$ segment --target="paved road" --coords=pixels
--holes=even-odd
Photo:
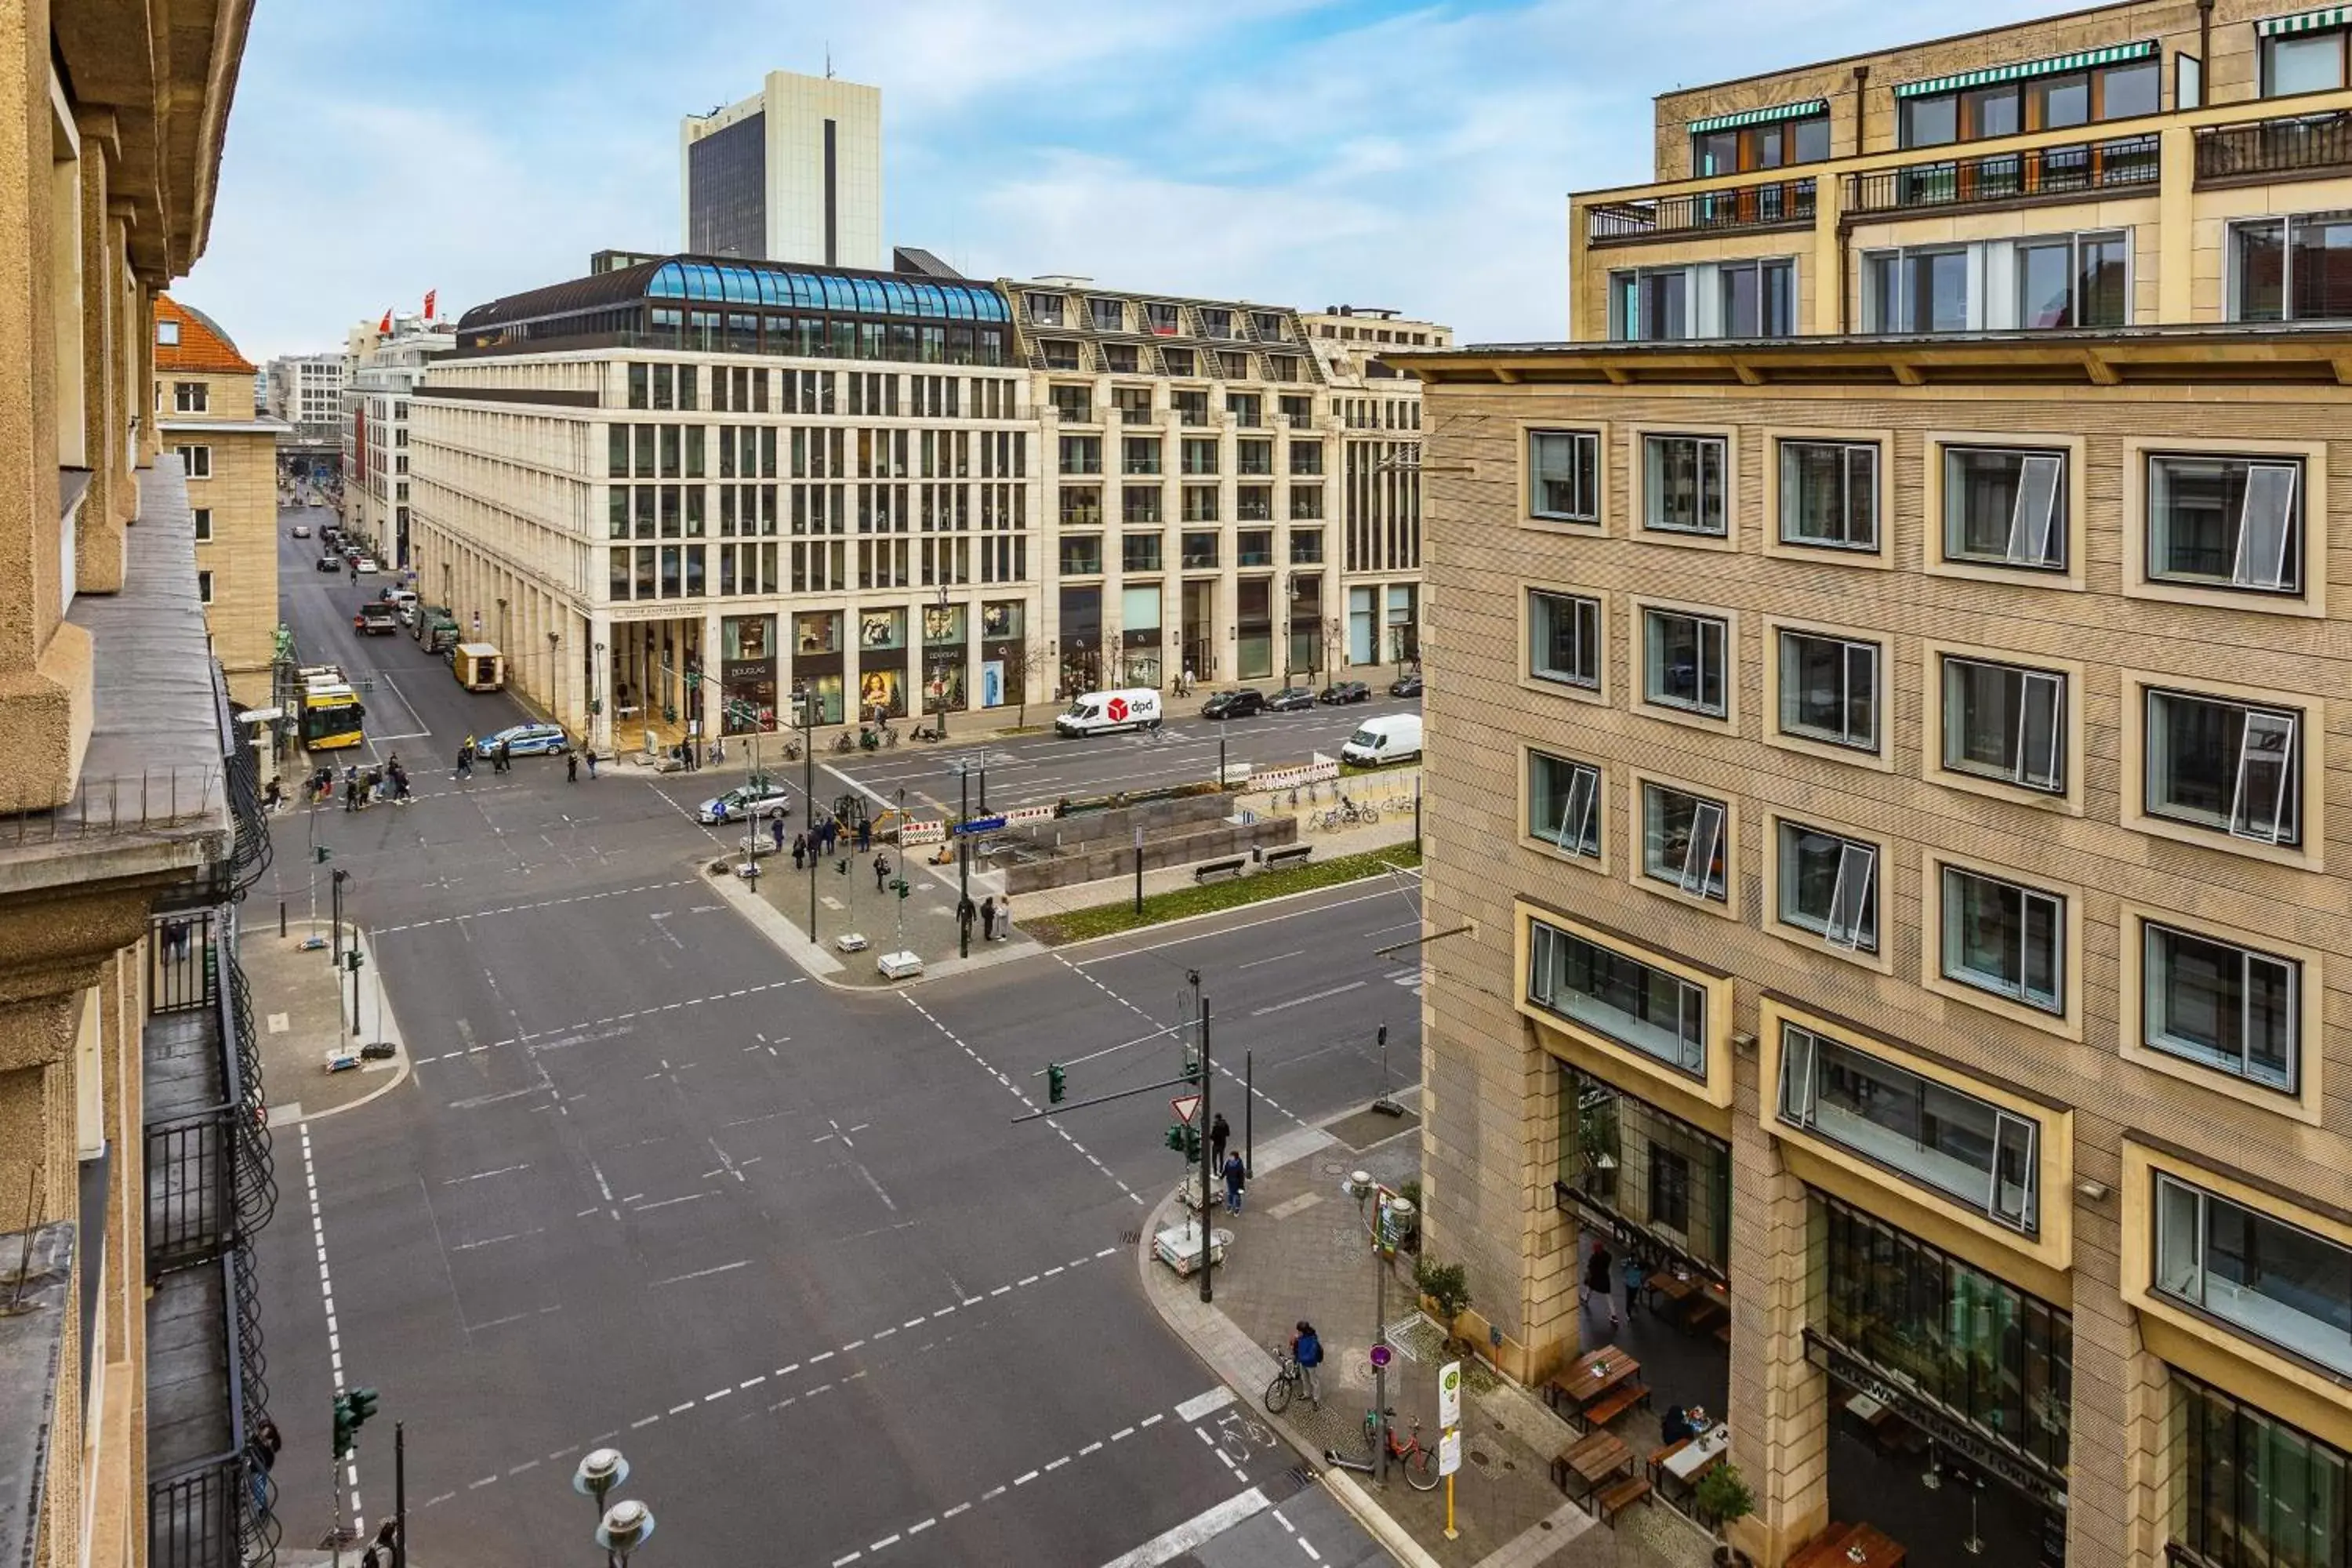
[[[586,1446],[621,1444],[678,1561],[1108,1563],[1173,1531],[1206,1563],[1297,1562],[1296,1530],[1337,1562],[1374,1561],[1370,1542],[1296,1482],[1236,1408],[1204,1405],[1213,1380],[1141,1300],[1128,1242],[1180,1169],[1160,1142],[1168,1113],[1156,1096],[1051,1123],[1010,1124],[1046,1062],[1119,1045],[1171,1021],[1185,966],[1202,968],[1221,1058],[1255,1051],[1258,1134],[1361,1105],[1379,1086],[1373,1031],[1386,1020],[1400,1079],[1418,1061],[1415,1002],[1397,966],[1369,955],[1414,918],[1404,893],[1360,886],[1232,917],[1233,931],[1148,934],[891,994],[845,994],[806,981],[704,888],[695,869],[718,846],[685,812],[706,783],[617,769],[573,786],[552,762],[457,784],[421,768],[415,805],[280,819],[281,850],[310,831],[334,847],[417,1067],[410,1083],[357,1113],[281,1129],[282,1215],[262,1244],[273,1406],[289,1443],[277,1472],[293,1541],[323,1525],[330,1486],[325,1425],[333,1369],[384,1393],[358,1470],[362,1514],[389,1505],[389,1420],[407,1421],[413,1541],[471,1561],[570,1561],[591,1521],[567,1475]],[[288,609],[311,658],[328,649],[391,676],[424,737],[383,743],[441,753],[506,705],[463,692],[406,637],[357,640],[347,630],[351,592],[289,552]],[[1074,1066],[1079,1096],[1169,1075],[1175,1047],[1158,1040]],[[302,910],[304,857],[280,853],[278,892]],[[299,1100],[301,1084],[270,1084],[273,1104]]]

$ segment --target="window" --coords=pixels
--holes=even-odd
[[[1131,475],[1159,475],[1161,471],[1162,444],[1158,437],[1129,437],[1122,440],[1122,472]]]
[[[1186,475],[1202,476],[1217,474],[1219,470],[1219,444],[1215,437],[1185,437],[1181,441],[1180,453],[1181,472]]]
[[[1779,1120],[1826,1140],[2022,1233],[2038,1231],[2038,1122],[1829,1036],[1790,1024],[1783,1024],[1777,1107]]]
[[[1693,268],[1686,267],[1616,271],[1611,274],[1612,339],[1626,342],[1659,342],[1682,340],[1693,336],[1692,308]]]
[[[1092,396],[1090,388],[1083,385],[1055,384],[1049,388],[1049,399],[1060,420],[1069,424],[1089,424],[1093,422]]]
[[[2063,1014],[2064,899],[1955,867],[1942,868],[1942,974],[1948,979],[2053,1014]]]
[[[1530,925],[1528,1001],[1691,1076],[1704,1079],[1706,1070],[1706,992],[1675,974],[1538,921]]]
[[[208,570],[202,570],[197,573],[200,603],[208,606],[214,602],[213,583],[214,574]]]
[[[2344,1543],[2352,1538],[2352,1456],[2251,1405],[2242,1403],[2174,1368],[2167,1368],[2172,1396],[2168,1492],[2173,1500],[2168,1557],[2171,1562],[2200,1564],[2273,1564],[2280,1568],[2343,1568],[2351,1559]]]
[[[1874,643],[1787,630],[1779,633],[1779,727],[1783,733],[1872,752],[1878,749],[1876,713],[1880,647]]]
[[[1597,432],[1540,431],[1529,432],[1530,509],[1535,517],[1550,520],[1583,522],[1598,522],[1599,450]]]
[[[1927,147],[2155,114],[2159,109],[2160,65],[2153,44],[2130,47],[2134,58],[2089,69],[2060,70],[2051,68],[2068,62],[2056,59],[2000,68],[2011,79],[1937,93],[1913,95],[1897,87],[1899,143],[1906,148]]]
[[[1796,115],[1759,125],[1693,132],[1693,176],[1699,177],[1774,168],[1789,164],[1821,161],[1828,157],[1830,120],[1826,111]]]
[[[1644,667],[1644,701],[1716,718],[1727,717],[1727,622],[1715,617],[1656,609],[1643,610]]]
[[[1601,605],[1597,598],[1530,590],[1528,595],[1529,673],[1533,678],[1596,690],[1600,689],[1601,631]]]
[[[1778,535],[1782,543],[1873,552],[1877,551],[1878,450],[1876,444],[1784,440],[1779,443],[1780,489]]]
[[[213,513],[210,508],[193,509],[194,540],[199,542],[210,542],[213,538]]]
[[[180,413],[202,413],[208,410],[208,387],[203,382],[175,382],[173,385],[174,409]]]
[[[2301,462],[2200,456],[2152,455],[2148,458],[2147,574],[2150,580],[2288,595],[2300,594]]]
[[[2340,89],[2347,84],[2346,53],[2347,31],[2340,29],[2276,35],[2261,39],[2261,92],[2266,98]]]
[[[1772,338],[1790,336],[1795,331],[1795,268],[1790,258],[1613,271],[1609,278],[1610,337],[1623,342],[1661,342],[1706,338]],[[1764,192],[1768,210],[1782,203],[1780,186]],[[1720,216],[1729,218],[1734,209],[1727,205]]]
[[[1096,575],[1102,572],[1101,539],[1098,534],[1064,535],[1060,541],[1059,572],[1064,575]]]
[[[1718,335],[1735,339],[1790,337],[1794,332],[1794,267],[1788,259],[1718,264],[1715,268],[1718,296]]]
[[[2230,319],[2235,322],[2340,319],[2352,315],[2352,212],[2337,211],[2242,221],[2230,226],[2228,256]]]
[[[2025,569],[2063,572],[2068,564],[2068,514],[2064,453],[1956,446],[1944,447],[1943,547],[1946,560]]]
[[[2294,846],[2301,843],[2300,710],[2256,706],[2219,697],[2151,688],[2146,691],[2146,811],[2150,815],[2265,844]]]
[[[166,319],[157,319],[154,324],[154,342],[160,346],[177,346],[181,341],[180,324],[177,321]]]
[[[1727,902],[1725,866],[1726,812],[1723,804],[1646,781],[1642,786],[1643,816],[1643,870],[1647,877],[1674,885],[1687,897]]]
[[[2122,326],[2128,322],[2128,236],[2118,233],[2076,235],[2019,242],[2015,249],[2018,326],[2032,330]]]
[[[1527,830],[1530,837],[1550,843],[1570,855],[1595,858],[1600,858],[1600,771],[1593,765],[1530,751],[1528,763]]]
[[[1161,538],[1158,533],[1122,535],[1122,571],[1126,573],[1155,573],[1162,570]]]
[[[1865,330],[1883,334],[1966,331],[1972,326],[1971,258],[1966,247],[1864,253],[1864,263]]]
[[[1847,952],[1877,952],[1875,865],[1878,856],[1876,847],[1799,823],[1783,821],[1779,827],[1777,873],[1778,919],[1785,924],[1820,934],[1829,945]]]
[[[1098,475],[1101,471],[1101,437],[1065,435],[1059,437],[1060,470],[1063,474],[1083,475]]]
[[[2160,1172],[2156,1174],[2154,1290],[2335,1373],[2352,1373],[2352,1248]]]
[[[1727,532],[1727,442],[1722,437],[1645,434],[1643,437],[1643,528],[1657,531],[1675,531],[1724,538]]]
[[[2147,1047],[2291,1094],[2298,1089],[2301,965],[2296,962],[2147,921],[2144,922],[2142,1042]]]
[[[1969,773],[2045,793],[2063,795],[2066,789],[2066,678],[2063,674],[1950,656],[1942,656],[1942,768]]]
[[[190,479],[208,479],[212,474],[212,450],[208,445],[182,445],[175,448],[184,464],[185,477]]]

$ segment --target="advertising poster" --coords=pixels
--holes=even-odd
[[[1004,678],[1004,668],[1003,660],[985,660],[981,667],[981,704],[984,709],[1000,707],[1005,704]]]

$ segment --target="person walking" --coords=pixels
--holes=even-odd
[[[1225,1194],[1226,1208],[1229,1215],[1239,1215],[1243,1210],[1245,1177],[1244,1164],[1238,1152],[1227,1153],[1222,1168]]]
[[[959,926],[961,944],[968,950],[972,928],[978,914],[977,908],[966,893],[960,898],[956,912]]]
[[[872,862],[875,874],[877,894],[886,891],[889,863],[887,853],[877,852]],[[865,846],[861,842],[860,848],[862,854]]]
[[[983,899],[979,910],[984,942],[994,942],[995,931],[997,913],[994,898],[991,896]]]
[[[411,785],[408,773],[394,758],[389,769],[393,783],[394,805],[404,807],[411,804]]]
[[[771,819],[771,834],[774,852],[781,854],[783,850],[785,831],[783,817],[780,812]]]
[[[1292,1355],[1299,1369],[1301,1392],[1310,1405],[1319,1408],[1319,1388],[1317,1373],[1324,1355],[1318,1333],[1308,1321],[1301,1320],[1297,1323],[1291,1345]]]
[[[585,752],[590,781],[594,782],[597,775],[597,755],[591,746]]]
[[[1622,1321],[1613,1292],[1614,1261],[1604,1240],[1596,1238],[1592,1244],[1584,1275],[1585,1302],[1589,1305],[1592,1297],[1597,1295],[1607,1301],[1612,1328],[1619,1326]]]
[[[1231,1136],[1230,1126],[1224,1115],[1221,1112],[1215,1115],[1209,1130],[1209,1140],[1213,1161],[1217,1168],[1223,1170]]]
[[[567,753],[567,783],[575,784],[578,781],[579,759],[577,752]]]
[[[1009,939],[1012,925],[1011,901],[1009,892],[999,897],[997,910],[996,930],[994,940],[1001,941]]]
[[[792,851],[794,868],[796,871],[802,870],[808,847],[806,832],[794,834],[792,843]]]
[[[347,773],[344,782],[344,808],[348,813],[358,810],[361,787],[356,770],[354,767]]]
[[[865,854],[871,847],[872,827],[870,820],[861,814],[856,824],[856,837],[857,851],[860,855]]]

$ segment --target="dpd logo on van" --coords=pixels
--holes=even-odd
[[[1129,704],[1124,698],[1113,697],[1107,704],[1108,717],[1114,721],[1123,721],[1129,715]]]

